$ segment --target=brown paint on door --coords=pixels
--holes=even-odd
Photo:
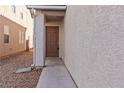
[[[46,56],[49,57],[58,57],[59,55],[59,27],[57,26],[47,26],[46,29]]]

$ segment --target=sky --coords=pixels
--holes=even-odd
[[[0,5],[124,5],[124,0],[0,0]]]

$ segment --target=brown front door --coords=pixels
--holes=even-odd
[[[58,57],[59,55],[59,27],[57,26],[47,26],[46,29],[46,56],[49,57]]]

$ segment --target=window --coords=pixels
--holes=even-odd
[[[23,16],[24,18],[23,13],[23,12],[20,13],[21,19],[24,19]]]
[[[25,40],[25,32],[21,32],[20,30],[19,35],[19,44],[23,44]]]
[[[16,13],[16,6],[14,5],[11,6],[12,8],[13,13]]]
[[[21,44],[21,32],[19,32],[19,44]]]
[[[25,32],[22,32],[22,43],[24,43],[25,39]]]
[[[5,25],[4,28],[4,43],[8,44],[9,42],[9,27]]]

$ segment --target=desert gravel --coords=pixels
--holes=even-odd
[[[22,73],[15,73],[16,71],[16,69],[20,68],[27,67],[31,66],[33,60],[32,59],[32,51],[28,51],[30,52],[24,52],[14,55],[10,56],[0,59],[0,88],[32,88],[36,87],[39,77],[41,73],[41,70],[38,70],[34,69],[30,72]]]

